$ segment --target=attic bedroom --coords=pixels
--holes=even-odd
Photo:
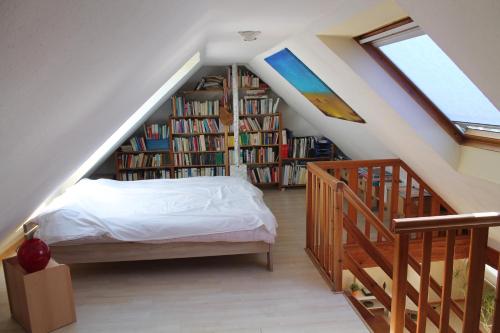
[[[397,332],[500,332],[500,255],[500,99],[499,88],[500,7],[494,2],[385,0],[328,1],[156,1],[0,0],[0,135],[2,163],[0,238],[0,332]]]

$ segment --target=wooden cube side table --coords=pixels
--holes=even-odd
[[[27,331],[33,333],[46,333],[76,321],[76,317],[71,279],[69,268],[65,265],[59,264],[52,259],[44,270],[28,274],[18,263],[17,257],[13,257],[3,260],[3,265],[9,301],[12,317]]]

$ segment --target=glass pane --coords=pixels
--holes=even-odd
[[[494,125],[500,126],[500,112],[461,70],[432,40],[427,34],[378,47],[427,97],[431,99],[438,108],[452,121]]]

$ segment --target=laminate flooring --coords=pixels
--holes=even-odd
[[[260,333],[283,332],[291,333],[328,332],[356,333],[369,332],[342,295],[332,293],[304,252],[305,240],[305,189],[280,190],[265,190],[265,200],[279,222],[277,242],[274,247],[274,272],[265,270],[265,255],[248,255],[202,258],[113,263],[72,265],[71,269],[78,322],[55,331],[59,333],[80,332],[139,332]],[[11,319],[2,271],[0,279],[0,332],[22,332],[21,327]]]

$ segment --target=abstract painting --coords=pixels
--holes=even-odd
[[[314,105],[327,116],[354,122],[365,123],[363,119],[319,78],[301,61],[287,48],[286,48],[266,58],[265,61],[270,65],[291,84]]]

